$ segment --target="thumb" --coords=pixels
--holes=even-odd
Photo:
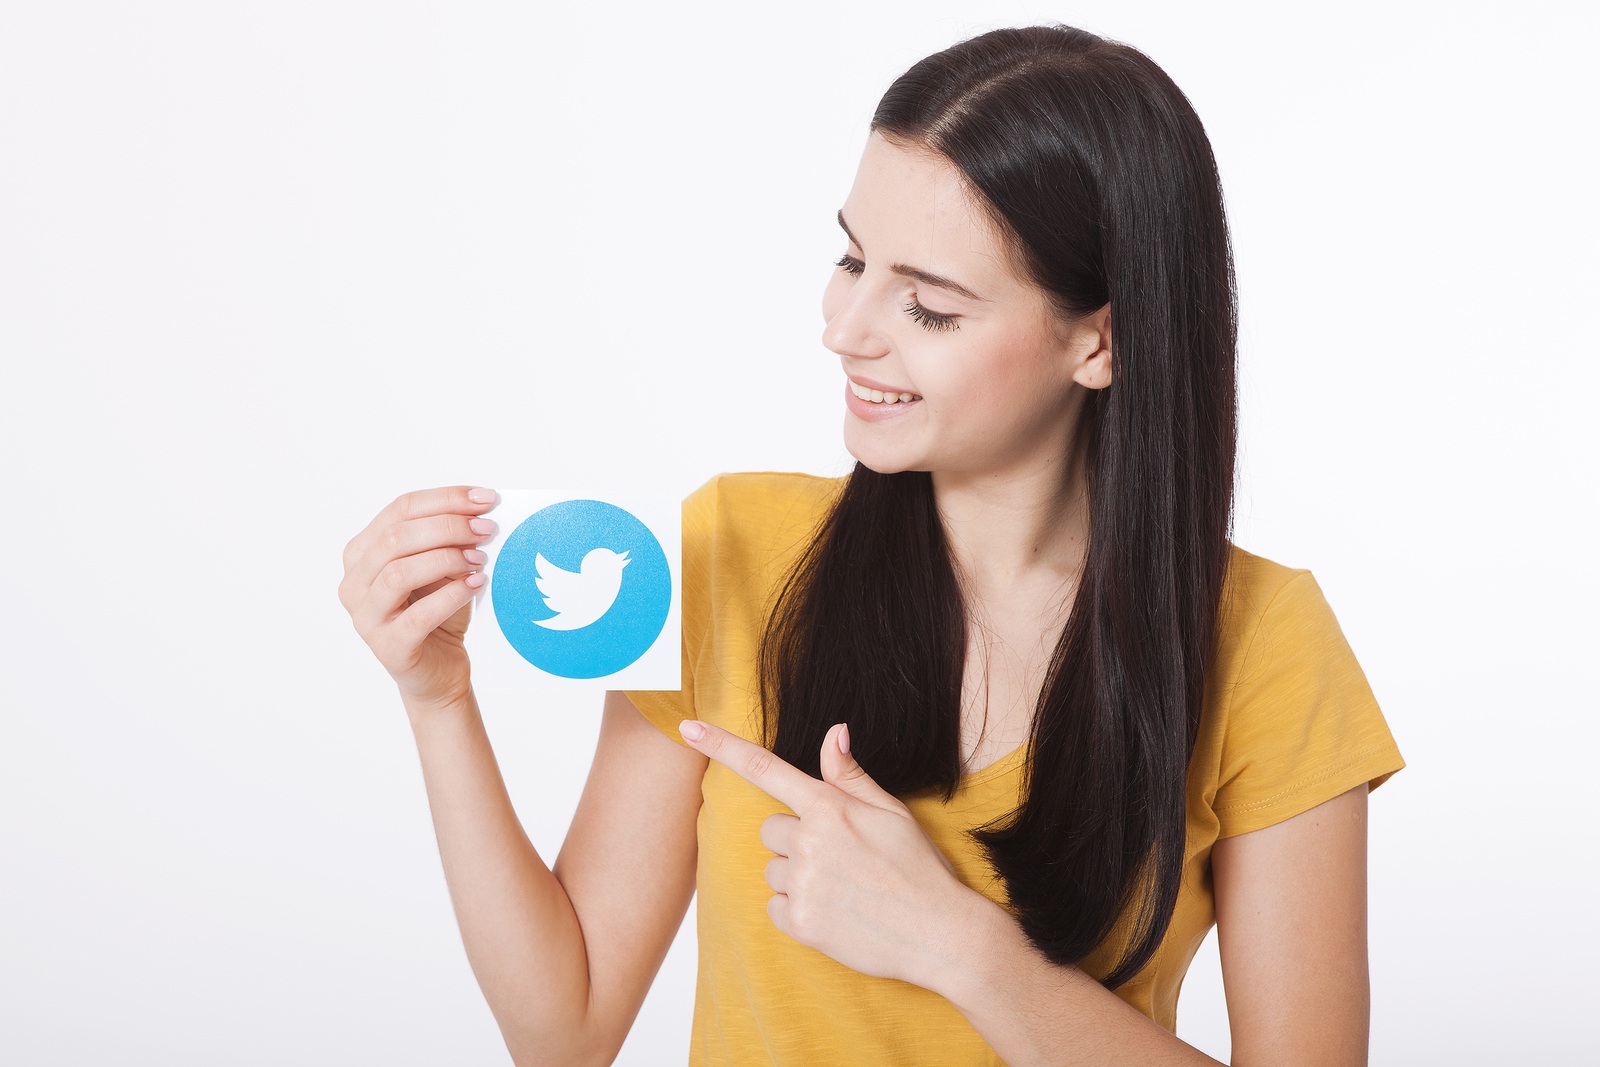
[[[849,734],[847,724],[839,723],[830,729],[823,742],[820,759],[823,780],[858,799],[878,806],[898,809],[902,806],[896,797],[879,787],[849,752]]]

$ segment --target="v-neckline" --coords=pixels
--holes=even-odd
[[[960,787],[976,784],[1009,770],[1013,764],[1020,762],[1024,754],[1031,744],[1029,740],[1002,755],[997,759],[983,767],[962,776],[958,781]]]

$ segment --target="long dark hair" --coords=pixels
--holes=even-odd
[[[995,30],[917,62],[888,88],[871,128],[898,143],[930,148],[955,163],[1063,316],[1078,316],[1111,305],[1113,384],[1091,392],[1082,414],[1091,531],[1084,572],[1040,692],[1019,808],[972,832],[1006,886],[1010,902],[1032,944],[1058,964],[1077,964],[1117,932],[1121,958],[1102,982],[1112,989],[1132,978],[1153,955],[1171,920],[1184,861],[1186,772],[1197,730],[1228,556],[1236,440],[1236,321],[1233,271],[1220,185],[1211,148],[1197,115],[1177,86],[1142,52],[1083,31],[1061,26]],[[967,629],[962,596],[926,471],[881,475],[859,464],[781,591],[760,651],[765,739],[778,756],[820,777],[819,747],[830,724],[848,721],[855,756],[880,785],[900,795],[934,787],[950,800],[960,783],[960,700]]]

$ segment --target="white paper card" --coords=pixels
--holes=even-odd
[[[680,586],[681,564],[681,502],[675,497],[639,492],[574,492],[501,490],[499,503],[487,515],[499,525],[493,539],[479,546],[487,555],[486,582],[475,598],[466,640],[475,689],[520,690],[623,689],[678,690],[681,686]]]

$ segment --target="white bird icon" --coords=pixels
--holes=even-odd
[[[595,548],[585,555],[576,574],[557,567],[540,554],[535,557],[535,583],[544,600],[546,607],[557,613],[554,617],[532,621],[543,627],[554,630],[576,630],[592,624],[608,611],[619,593],[623,568],[630,562],[627,552],[617,553],[607,548]]]

